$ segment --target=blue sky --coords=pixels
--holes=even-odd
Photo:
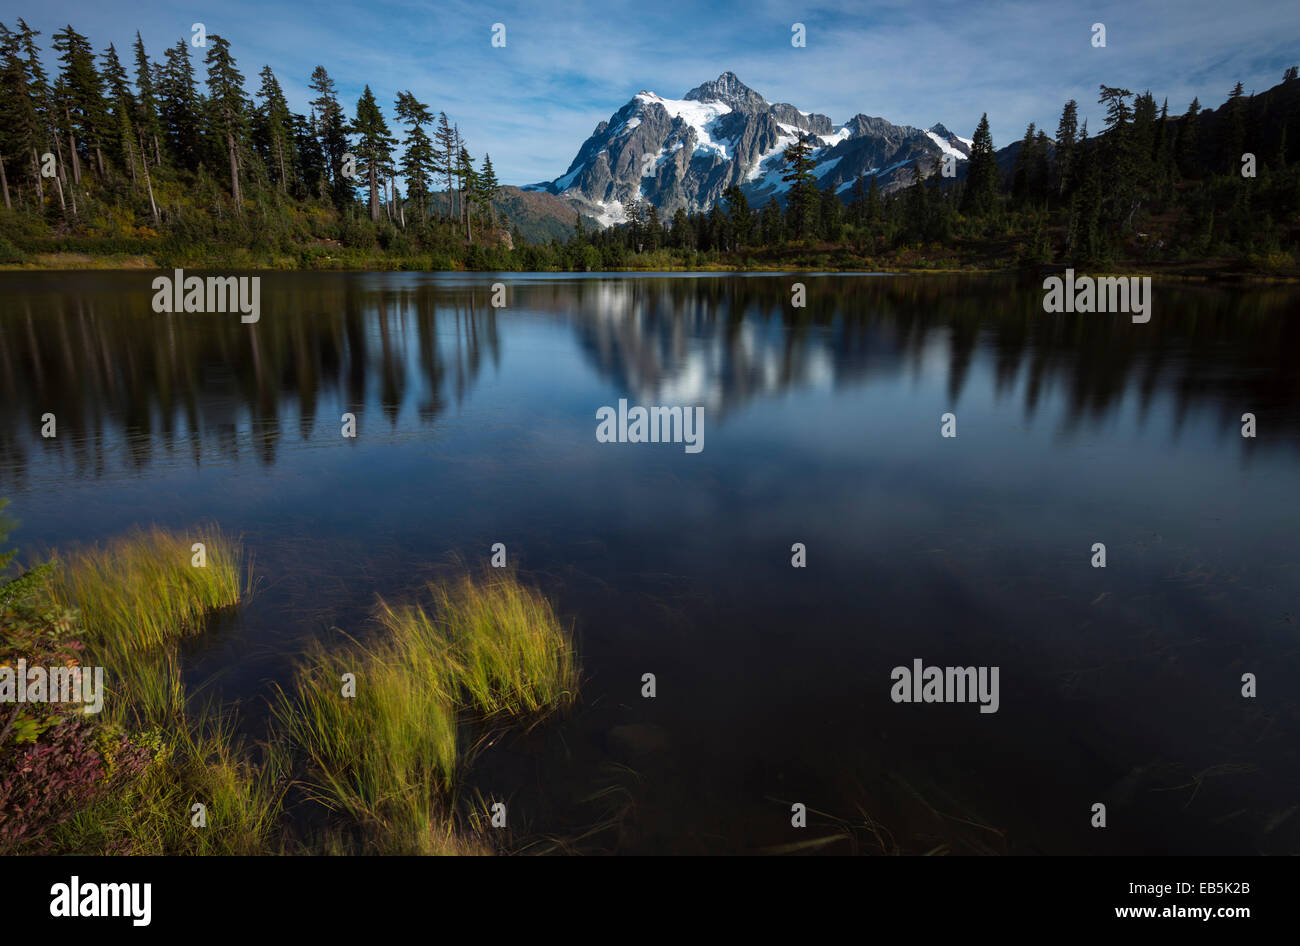
[[[1258,91],[1279,83],[1284,67],[1300,62],[1300,14],[1295,0],[1139,0],[1047,3],[1022,0],[819,2],[556,2],[545,0],[519,3],[383,0],[360,5],[322,0],[308,4],[263,0],[180,3],[146,0],[121,5],[87,0],[42,0],[29,6],[10,0],[0,18],[10,26],[19,15],[41,33],[47,52],[51,33],[69,22],[101,51],[112,41],[126,60],[137,27],[154,59],[198,22],[227,38],[252,91],[261,66],[270,63],[296,111],[307,112],[309,72],[322,63],[335,79],[350,113],[364,84],[370,83],[393,126],[392,101],[403,88],[459,124],[476,160],[488,151],[503,182],[521,184],[559,177],[593,128],[643,88],[673,98],[729,69],[768,99],[827,114],[838,124],[859,112],[922,128],[940,122],[969,138],[982,112],[988,111],[996,147],[1020,137],[1031,120],[1054,131],[1063,102],[1075,97],[1092,130],[1100,127],[1099,83],[1151,90],[1180,114],[1194,95],[1205,105],[1218,105],[1237,80]],[[807,48],[791,47],[791,24],[807,26]],[[1091,25],[1106,24],[1107,48],[1091,47]],[[491,47],[492,24],[506,26],[506,48]]]

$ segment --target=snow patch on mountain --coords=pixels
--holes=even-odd
[[[785,150],[798,139],[797,128],[794,134],[780,136],[773,148],[761,154],[759,158],[742,180],[746,183],[758,181],[761,187],[773,186],[779,189],[784,185],[780,179],[784,169],[782,157]]]
[[[862,173],[864,181],[864,188],[869,187],[869,179],[872,177],[887,174],[892,171],[912,163],[908,161],[903,161],[881,168],[873,168]],[[857,179],[851,179],[840,184],[836,189],[836,193],[842,193],[847,191],[853,187]]]
[[[931,141],[935,143],[945,155],[950,155],[959,160],[967,160],[967,155],[952,146],[948,141],[931,131],[926,131],[925,133]]]
[[[718,119],[732,111],[730,106],[721,102],[706,102],[666,99],[652,92],[642,91],[635,98],[645,103],[656,103],[663,107],[671,117],[680,119],[695,131],[697,142],[695,153],[716,154],[725,160],[731,160],[730,140],[724,138],[713,138],[713,128]]]
[[[836,157],[816,166],[814,172],[815,176],[820,179],[833,170],[841,161],[841,157]]]
[[[607,227],[626,222],[627,218],[625,206],[622,202],[616,200],[596,203],[600,211],[593,216],[602,227]]]
[[[583,169],[586,164],[581,164],[568,173],[557,179],[554,183],[557,192],[562,192],[571,186],[574,180]]]
[[[580,148],[569,171],[547,185],[533,185],[580,201],[604,227],[626,220],[626,205],[634,199],[647,199],[665,215],[677,210],[706,211],[720,200],[730,186],[739,184],[754,206],[774,198],[784,202],[791,188],[781,178],[789,172],[784,153],[801,138],[808,142],[812,176],[818,185],[845,192],[860,175],[874,176],[883,195],[906,188],[911,180],[910,166],[919,163],[928,171],[936,155],[968,160],[968,143],[937,123],[928,131],[857,113],[844,124],[835,124],[829,116],[783,103],[772,104],[728,71],[673,100],[643,89],[595,130]]]
[[[821,141],[823,141],[827,147],[833,147],[841,142],[849,139],[852,135],[851,130],[846,127],[842,126],[834,130],[833,134],[829,136],[819,136]]]
[[[788,170],[784,160],[784,152],[805,133],[796,127],[778,122],[778,126],[787,133],[779,137],[775,146],[762,154],[743,179],[745,184],[756,183],[759,189],[772,188],[773,193],[783,193],[789,190],[790,184],[781,179]],[[852,133],[842,127],[830,136],[809,136],[815,145],[819,142],[825,142],[822,146],[813,148],[810,155],[813,165],[812,174],[819,180],[836,168],[842,157],[829,158],[828,153],[831,148],[850,137]]]

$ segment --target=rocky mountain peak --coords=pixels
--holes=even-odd
[[[931,132],[860,114],[837,126],[829,116],[784,103],[770,103],[729,71],[688,91],[682,99],[669,99],[644,89],[609,118],[583,143],[565,175],[535,188],[566,197],[603,225],[626,220],[626,208],[633,203],[654,205],[662,218],[680,208],[689,212],[708,210],[733,186],[739,186],[753,206],[786,199],[789,186],[784,180],[785,150],[803,136],[812,144],[813,177],[818,188],[847,198],[858,178],[877,178],[882,193],[909,186],[915,163],[931,168],[937,155],[951,153],[963,161],[969,153],[966,142],[937,124]]]
[[[692,89],[685,94],[684,99],[705,102],[719,102],[741,111],[759,111],[765,109],[768,104],[762,95],[747,86],[732,72],[726,71],[713,80],[704,83]]]

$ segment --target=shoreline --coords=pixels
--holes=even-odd
[[[1241,283],[1285,285],[1300,283],[1300,272],[1267,273],[1186,265],[1145,269],[1130,265],[1087,267],[1060,263],[990,267],[955,267],[791,265],[774,268],[715,264],[691,267],[629,267],[611,270],[513,270],[457,268],[429,269],[426,259],[374,257],[359,261],[326,258],[318,261],[324,265],[302,266],[301,261],[290,258],[275,262],[242,260],[221,265],[199,260],[166,266],[150,257],[137,254],[96,255],[77,253],[39,254],[35,260],[19,263],[0,263],[0,273],[45,272],[170,272],[177,268],[195,271],[230,270],[273,273],[281,272],[360,273],[401,272],[443,273],[548,273],[577,275],[600,274],[624,275],[705,273],[718,275],[812,273],[842,274],[964,276],[1021,276],[1063,273],[1068,266],[1081,273],[1121,276],[1148,276],[1161,282],[1212,283]]]

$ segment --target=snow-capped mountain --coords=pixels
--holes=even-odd
[[[562,177],[526,188],[560,194],[590,208],[592,215],[606,226],[624,220],[624,206],[632,197],[647,200],[664,216],[681,208],[691,211],[708,210],[731,185],[740,185],[752,206],[762,206],[774,195],[780,202],[789,186],[782,182],[782,152],[802,134],[813,138],[815,172],[820,188],[833,187],[845,197],[860,174],[867,182],[874,175],[882,191],[891,191],[910,183],[913,163],[922,158],[927,172],[938,156],[947,153],[965,161],[973,144],[937,124],[927,131],[860,114],[837,126],[827,115],[802,111],[787,103],[770,103],[729,71],[691,90],[681,99],[668,99],[644,89],[595,129]]]

